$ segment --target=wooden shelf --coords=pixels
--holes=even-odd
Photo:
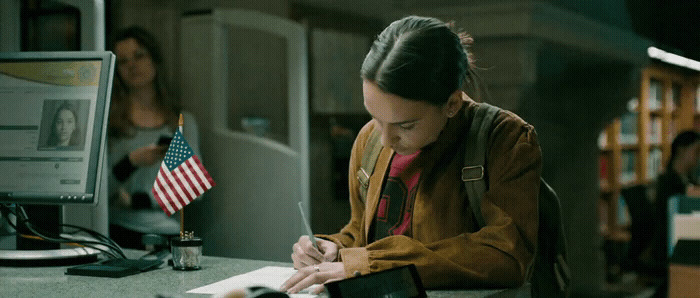
[[[629,241],[629,233],[626,226],[618,225],[619,203],[621,190],[634,185],[649,185],[653,183],[659,167],[667,161],[670,155],[670,145],[678,131],[700,126],[700,112],[695,101],[700,80],[697,75],[692,76],[655,64],[643,70],[637,104],[633,110],[613,120],[605,129],[599,140],[600,148],[600,163],[601,179],[599,183],[600,190],[599,215],[602,236],[611,241]],[[669,104],[675,98],[676,102]]]

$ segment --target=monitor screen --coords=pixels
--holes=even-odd
[[[19,52],[15,53],[0,53],[0,172],[4,178],[0,180],[0,201],[21,204],[65,204],[72,203],[95,204],[98,196],[103,157],[105,150],[105,139],[115,57],[111,52]]]

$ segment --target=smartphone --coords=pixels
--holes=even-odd
[[[170,136],[163,135],[161,136],[160,136],[157,142],[157,145],[168,145],[171,143],[172,139],[172,137]]]

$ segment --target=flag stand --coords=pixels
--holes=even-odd
[[[180,237],[176,238],[171,241],[171,248],[173,264],[173,269],[178,270],[197,270],[201,269],[199,261],[202,255],[202,248],[203,242],[201,238],[195,237],[193,232],[186,232],[184,229],[184,208],[187,206],[183,206],[179,211],[180,217]],[[184,118],[182,114],[179,115],[178,128],[179,132],[183,133]]]
[[[181,238],[184,237],[185,232],[184,229],[184,208],[179,211],[180,215],[180,236]]]
[[[181,239],[184,238],[186,233],[184,229],[184,208],[187,206],[182,206],[184,207],[179,210],[180,216],[180,235]],[[178,126],[178,130],[182,133],[183,133],[184,119],[183,114],[179,114]]]
[[[177,129],[170,143],[153,186],[152,192],[156,200],[167,215],[171,216],[178,211],[180,212],[180,236],[171,239],[171,249],[174,269],[183,270],[199,270],[199,260],[202,255],[202,238],[194,237],[193,232],[186,232],[184,228],[184,209],[187,205],[216,184],[185,139],[183,133],[184,117],[180,113]]]

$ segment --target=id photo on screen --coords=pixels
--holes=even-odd
[[[43,113],[41,123],[41,130],[39,140],[39,150],[65,150],[76,151],[83,150],[85,135],[85,127],[88,114],[89,100],[45,100],[43,106]]]

